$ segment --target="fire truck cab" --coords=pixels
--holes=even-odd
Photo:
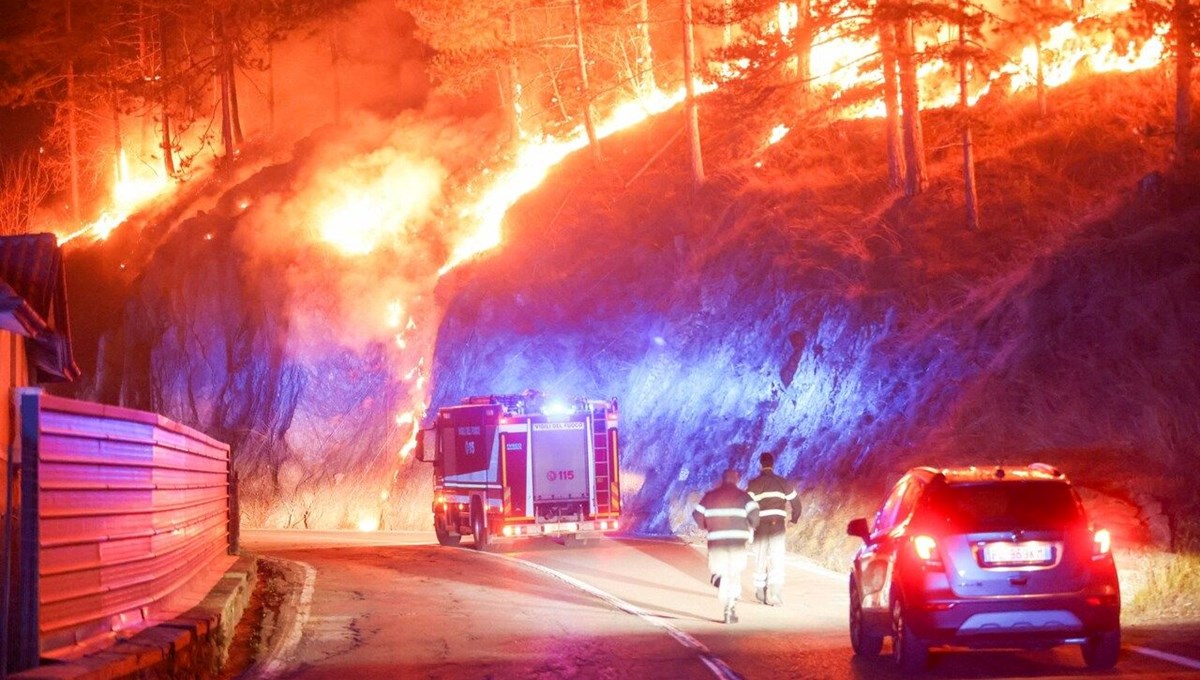
[[[420,431],[417,442],[417,459],[433,463],[434,483],[433,521],[437,539],[443,545],[457,545],[463,536],[472,536],[476,549],[486,549],[499,541],[541,536],[570,542],[619,530],[620,503],[617,400],[578,399],[560,403],[532,390],[518,394],[475,396],[464,399],[461,404],[438,409],[431,426]]]

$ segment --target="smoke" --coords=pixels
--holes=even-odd
[[[425,71],[426,48],[412,37],[415,25],[411,16],[397,8],[393,0],[365,0],[348,9],[344,14],[321,26],[293,32],[282,41],[270,45],[265,54],[255,55],[270,67],[263,71],[247,70],[239,72],[239,100],[251,138],[270,136],[288,143],[304,137],[321,125],[348,123],[352,111],[370,111],[387,118],[403,110],[422,106],[430,90]]]
[[[465,121],[408,112],[389,120],[359,111],[343,126],[322,130],[296,161],[295,179],[288,189],[258,199],[240,220],[237,239],[252,268],[285,262],[290,348],[295,359],[313,359],[310,353],[332,343],[358,352],[379,341],[406,343],[414,325],[436,324],[436,319],[417,319],[415,314],[429,312],[426,306],[449,247],[466,227],[458,222],[452,207],[463,182],[492,133],[486,121]]]

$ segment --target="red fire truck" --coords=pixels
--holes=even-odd
[[[431,426],[421,431],[417,443],[417,458],[434,464],[434,527],[440,544],[456,546],[464,535],[472,535],[476,549],[486,549],[494,542],[525,537],[545,536],[564,541],[585,539],[618,530],[620,514],[617,400],[576,399],[569,402],[557,402],[533,390],[517,394],[468,397],[461,404],[439,409]]]

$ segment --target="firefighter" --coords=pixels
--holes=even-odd
[[[759,517],[758,505],[749,494],[738,487],[739,475],[734,469],[724,471],[722,484],[706,493],[694,510],[693,516],[697,524],[707,531],[708,562],[712,583],[718,587],[718,597],[724,608],[724,623],[731,624],[738,621],[734,608],[741,591],[741,577],[747,561],[747,549],[754,527],[758,525]]]
[[[755,560],[754,582],[756,600],[772,606],[782,605],[781,593],[784,580],[784,569],[786,522],[790,510],[790,520],[794,524],[798,521],[801,508],[794,485],[773,472],[774,456],[770,453],[763,453],[760,457],[761,473],[748,483],[748,493],[758,503],[760,520],[753,541]]]

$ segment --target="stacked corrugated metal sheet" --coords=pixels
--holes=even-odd
[[[40,558],[39,628],[42,654],[82,645],[153,621],[165,601],[216,559],[228,553],[230,501],[230,451],[227,445],[155,414],[41,395],[38,427]]]

